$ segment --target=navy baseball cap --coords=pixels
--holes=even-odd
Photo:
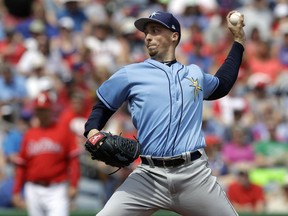
[[[162,25],[167,28],[173,32],[178,32],[179,34],[179,41],[181,36],[181,31],[180,24],[176,18],[170,13],[166,12],[158,11],[157,12],[153,12],[149,17],[150,18],[140,18],[135,21],[134,24],[137,29],[143,32],[147,23],[154,22],[158,23]]]

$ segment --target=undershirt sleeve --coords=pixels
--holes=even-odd
[[[86,138],[90,130],[95,129],[96,129],[100,131],[105,125],[109,119],[115,112],[106,107],[104,103],[103,103],[100,99],[92,109],[92,111],[89,116],[87,121],[85,124],[85,130],[83,135],[84,135]]]
[[[222,65],[218,70],[215,75],[219,80],[219,84],[217,88],[215,90],[206,100],[213,100],[221,98],[227,95],[232,88],[237,79],[240,67],[242,60],[244,49],[243,45],[237,42],[234,42],[232,47],[225,61]]]

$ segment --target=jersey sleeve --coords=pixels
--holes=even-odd
[[[23,139],[22,143],[21,144],[21,148],[19,154],[16,159],[17,159],[16,161],[15,180],[13,187],[13,194],[15,194],[20,193],[24,185],[26,176],[25,175],[27,167],[26,166],[26,152],[27,138],[27,134],[26,134]]]
[[[216,77],[212,75],[205,73],[204,74],[204,85],[203,83],[204,88],[203,89],[204,99],[207,99],[215,90],[218,87],[219,83],[219,79]]]
[[[59,124],[58,127],[59,127],[58,131],[62,134],[66,134],[64,139],[67,155],[69,171],[68,173],[69,175],[69,181],[71,186],[76,187],[77,187],[80,177],[80,164],[79,157],[81,153],[81,149],[80,149],[78,144],[77,143],[77,136],[66,126]]]
[[[76,142],[76,138],[75,134],[72,138],[72,141],[69,146],[69,164],[68,162],[69,170],[69,177],[70,185],[76,188],[80,179],[80,163],[79,159],[81,152],[80,148],[79,147]]]
[[[129,83],[126,69],[122,68],[115,73],[107,80],[100,86],[96,93],[100,100],[110,109],[114,111],[116,111],[128,97],[129,95]]]

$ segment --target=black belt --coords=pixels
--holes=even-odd
[[[185,158],[181,155],[178,156],[173,156],[169,158],[155,158],[151,157],[152,163],[153,161],[154,166],[163,167],[176,167],[181,165],[185,163]],[[196,151],[190,153],[190,160],[193,161],[200,158],[202,154],[198,151]],[[142,163],[148,165],[150,165],[148,160],[146,157],[142,156],[141,157]]]
[[[52,183],[51,182],[43,181],[30,181],[34,184],[39,185],[45,187],[49,187]]]
[[[63,182],[65,181],[58,181],[60,182],[54,181],[50,182],[52,181],[30,181],[31,183],[45,187],[48,187],[54,184],[59,184]]]

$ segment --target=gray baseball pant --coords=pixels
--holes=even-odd
[[[113,215],[122,216],[146,216],[151,215],[160,209],[173,211],[184,216],[237,216],[237,213],[227,198],[225,193],[222,188],[217,182],[216,177],[211,175],[211,170],[208,166],[207,157],[203,150],[201,158],[177,167],[171,168],[150,167],[149,165],[139,165],[129,176],[124,182],[115,192],[105,205],[103,209],[96,216],[109,216]]]

